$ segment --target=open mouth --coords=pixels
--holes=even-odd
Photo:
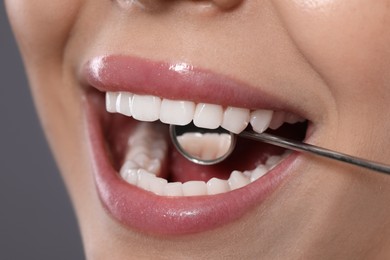
[[[175,86],[182,84],[197,84],[200,78],[204,79],[202,86],[215,83],[215,77],[211,80],[195,70],[196,83],[193,75],[187,76],[188,68],[178,70],[158,63],[157,70],[154,63],[129,57],[110,56],[103,59],[100,57],[88,63],[85,78],[91,88],[87,92],[88,103],[87,108],[88,135],[91,145],[91,154],[94,165],[97,188],[103,204],[110,214],[127,226],[151,233],[168,234],[182,234],[199,232],[214,228],[237,219],[261,202],[275,189],[287,173],[297,154],[274,146],[248,140],[238,139],[236,148],[230,157],[217,165],[207,166],[194,164],[183,157],[172,146],[168,133],[168,125],[186,125],[192,122],[199,127],[212,129],[220,127],[237,134],[249,127],[260,133],[265,131],[286,137],[301,140],[305,138],[308,124],[306,119],[289,110],[265,108],[266,102],[262,101],[261,108],[257,108],[256,100],[249,91],[248,99],[243,94],[235,95],[234,90],[236,86],[223,86],[226,95],[209,93],[205,96],[203,90],[183,89]],[[198,147],[205,153],[218,149],[209,142],[188,142],[188,146]],[[149,78],[143,77],[146,72]]]
[[[251,111],[243,108],[230,107],[224,108],[220,105],[200,103],[196,104],[191,101],[185,101],[171,100],[149,95],[138,95],[127,92],[106,92],[106,111],[124,115],[128,118],[117,119],[123,123],[136,124],[132,134],[127,138],[127,142],[110,144],[111,150],[127,143],[126,152],[113,157],[114,165],[121,165],[119,172],[122,178],[130,184],[135,185],[142,189],[152,192],[157,195],[170,196],[191,196],[212,195],[227,192],[243,187],[265,175],[285,157],[289,154],[288,151],[273,146],[240,139],[237,147],[230,158],[224,162],[211,166],[198,165],[187,161],[174,149],[167,135],[167,124],[184,125],[194,122],[195,126],[210,129],[221,127],[238,134],[249,126],[257,132],[262,133],[269,129],[281,134],[300,139],[304,137],[305,133],[304,119],[298,116],[284,112],[260,109]],[[187,140],[187,148],[195,151],[203,157],[212,156],[217,153],[220,148],[226,146],[227,140],[221,144],[216,137],[210,137],[206,140]],[[112,125],[113,129],[117,129],[126,128]],[[128,122],[133,119],[139,122]]]

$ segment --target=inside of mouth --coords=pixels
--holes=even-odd
[[[171,151],[172,156],[170,174],[174,181],[186,182],[192,180],[201,180],[206,182],[210,179],[214,177],[221,179],[228,179],[232,171],[237,170],[242,172],[254,169],[260,165],[264,165],[270,156],[282,156],[286,151],[286,149],[260,142],[238,137],[236,146],[231,155],[221,162],[213,165],[201,165],[190,161],[179,153],[174,147]],[[303,140],[306,127],[306,123],[298,123],[293,125],[286,125],[276,130],[269,130],[266,132],[281,136],[296,140]]]
[[[269,157],[283,155],[286,151],[286,149],[263,143],[241,138],[237,138],[237,144],[231,155],[223,161],[214,165],[201,165],[191,162],[180,154],[174,147],[170,139],[168,132],[169,126],[160,122],[153,122],[149,123],[141,122],[119,114],[112,114],[105,111],[104,106],[104,97],[102,97],[101,112],[102,124],[108,153],[113,166],[118,173],[125,161],[125,157],[128,146],[128,140],[133,135],[136,128],[141,124],[146,124],[150,127],[157,129],[158,132],[162,133],[161,138],[167,141],[168,147],[160,172],[159,176],[164,178],[171,182],[203,181],[206,182],[213,178],[218,178],[224,180],[228,179],[232,171],[243,171],[255,169],[258,166],[264,164]],[[276,130],[269,129],[266,132],[296,140],[303,140],[306,134],[307,122],[302,123],[290,124],[285,124]]]

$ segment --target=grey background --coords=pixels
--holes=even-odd
[[[44,137],[34,110],[22,64],[5,12],[4,2],[1,0],[0,13],[0,256],[0,260],[17,259],[62,259],[71,260],[84,259],[80,238],[74,214],[63,184]]]

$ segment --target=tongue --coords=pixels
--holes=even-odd
[[[284,150],[280,148],[262,143],[238,138],[235,150],[227,159],[220,163],[208,166],[196,164],[186,159],[174,149],[172,149],[169,165],[170,165],[170,169],[169,181],[173,181],[184,182],[194,180],[199,180],[207,182],[210,179],[214,177],[222,179],[228,179],[233,170],[245,171],[246,170],[253,170],[257,166],[264,163],[269,156],[282,154]]]

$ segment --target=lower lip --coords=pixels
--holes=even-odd
[[[112,217],[127,227],[146,233],[165,235],[181,235],[201,232],[217,228],[237,220],[257,206],[261,205],[266,199],[292,172],[293,165],[298,157],[298,153],[293,153],[266,175],[260,179],[242,188],[226,193],[210,196],[186,197],[170,197],[158,196],[129,184],[121,179],[109,160],[107,152],[102,129],[94,100],[93,94],[87,94],[85,105],[86,115],[85,119],[87,132],[86,137],[89,143],[89,151],[93,165],[93,173],[96,186],[102,205]]]

